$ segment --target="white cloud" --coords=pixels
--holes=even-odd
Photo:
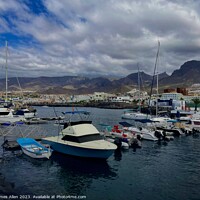
[[[18,40],[19,44],[10,47],[12,50],[12,58],[10,58],[10,69],[17,69],[25,75],[31,76],[52,75],[78,75],[83,74],[116,75],[120,75],[124,76],[137,71],[137,63],[141,64],[141,69],[148,73],[152,73],[154,67],[158,38],[161,42],[160,65],[160,72],[166,71],[170,73],[181,66],[185,61],[199,58],[200,41],[199,37],[200,27],[199,9],[200,5],[199,1],[181,1],[153,0],[149,1],[127,0],[120,1],[116,0],[86,1],[77,0],[69,1],[65,1],[45,0],[46,12],[42,13],[35,13],[26,5],[13,0],[9,0],[9,5],[4,1],[0,1],[0,9],[4,14],[8,13],[9,20],[2,17],[0,19],[0,32],[5,34],[9,32],[18,36]],[[28,46],[23,39],[25,37],[30,38],[33,42],[28,41]],[[26,75],[22,70],[26,71]]]

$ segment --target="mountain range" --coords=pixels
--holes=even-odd
[[[36,77],[38,78],[22,77],[17,78],[15,77],[9,78],[8,85],[8,91],[19,90],[27,90],[36,91],[37,93],[50,94],[87,94],[95,92],[123,93],[129,91],[134,88],[138,88],[138,73],[133,73],[125,77],[113,80],[106,78],[102,77],[92,78],[77,76],[50,77]],[[162,92],[164,88],[188,87],[195,83],[199,83],[200,71],[200,61],[192,60],[186,62],[178,69],[173,72],[170,76],[166,73],[159,74],[159,88]],[[152,84],[153,76],[149,75],[144,72],[139,72],[140,77],[141,87],[142,88],[148,91]],[[5,79],[0,79],[0,90],[5,91]],[[154,88],[156,83],[156,79],[154,76]]]

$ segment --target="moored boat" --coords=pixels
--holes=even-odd
[[[124,128],[124,130],[128,131],[132,134],[138,136],[138,135],[141,136],[141,139],[153,141],[157,141],[158,139],[158,137],[156,137],[155,132],[154,130],[150,130],[146,128],[142,127],[135,127],[132,125],[126,122],[120,122],[120,123]]]
[[[0,107],[0,124],[7,122],[12,123],[14,123],[20,121],[24,121],[24,117],[23,116],[13,115],[13,112],[14,110],[8,107]]]
[[[97,158],[106,159],[112,155],[117,147],[116,145],[104,140],[97,129],[91,122],[92,121],[77,121],[75,122],[70,122],[64,125],[64,129],[60,132],[58,136],[48,137],[42,139],[42,141],[50,145],[52,149],[56,151],[64,154],[76,156],[80,157],[93,158]]]
[[[25,154],[33,158],[45,158],[49,159],[52,153],[52,150],[48,147],[44,146],[35,140],[31,138],[19,138],[18,137],[17,142],[20,146],[24,154]]]
[[[191,129],[196,129],[194,130],[200,131],[200,118],[193,118],[195,119],[191,119],[190,124]]]
[[[36,114],[36,110],[31,110],[27,108],[20,108],[22,109],[17,109],[15,113],[15,115],[20,116],[22,116],[26,119],[30,119],[34,118]]]
[[[150,115],[138,112],[124,112],[121,116],[122,119],[128,119],[137,121],[138,120],[143,120],[150,119]]]

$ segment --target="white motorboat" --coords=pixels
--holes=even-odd
[[[112,127],[110,131],[105,131],[105,136],[111,136],[115,138],[119,138],[128,143],[130,139],[131,139],[135,136],[133,134],[128,131],[124,130],[126,129],[121,129],[120,130],[119,125],[114,125],[113,128]]]
[[[191,129],[196,129],[194,130],[200,131],[200,119],[199,118],[197,119],[198,118],[194,119],[196,118],[190,120],[190,125]]]
[[[126,119],[137,120],[135,121],[139,120],[143,120],[150,119],[150,115],[138,112],[126,112],[122,114],[121,117],[122,119]]]
[[[12,123],[14,123],[20,121],[24,121],[24,117],[23,116],[13,115],[13,112],[14,110],[10,108],[4,107],[0,107],[0,124],[7,122]]]
[[[126,142],[121,141],[120,147],[123,149],[129,149],[129,144]],[[107,137],[104,139],[110,142],[115,144],[115,142],[116,140],[112,138]]]
[[[75,122],[70,122],[65,124],[63,129],[58,136],[48,137],[42,139],[43,142],[50,145],[52,149],[56,151],[61,153],[80,157],[95,158],[107,159],[108,157],[112,155],[117,147],[116,145],[110,142],[104,140],[100,133],[95,126],[91,124],[91,121],[87,122],[88,121],[77,121]]]
[[[105,139],[106,140],[111,142],[117,145],[118,148],[127,149],[128,149],[130,145],[130,147],[135,147],[133,148],[141,147],[141,145],[140,138],[141,140],[140,134],[133,134],[133,132],[128,131],[123,128],[119,128],[119,125],[115,125],[112,127],[108,125],[103,124],[99,124],[105,127],[105,130],[104,130],[100,133]]]
[[[142,127],[135,127],[132,125],[126,122],[120,122],[119,125],[120,123],[123,127],[123,129],[129,132],[134,136],[138,137],[138,135],[140,135],[142,139],[154,141],[157,141],[158,139],[155,134],[155,132],[156,131],[152,130]]]
[[[159,130],[160,130],[164,131],[167,135],[176,136],[185,135],[185,133],[183,131],[184,128],[181,128],[180,126],[180,128],[176,126],[167,126],[165,127],[155,127]]]
[[[153,141],[157,141],[158,139],[155,135],[155,131],[150,130],[142,127],[139,128],[135,127],[129,127],[125,130],[128,130],[132,132],[133,134],[140,135],[142,139],[147,140]]]
[[[22,116],[26,119],[30,119],[34,118],[36,114],[35,110],[33,111],[32,111],[27,108],[20,108],[22,109],[18,109],[15,113],[15,115]]]

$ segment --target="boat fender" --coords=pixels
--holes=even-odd
[[[127,138],[127,134],[123,133],[122,136],[123,138]]]

